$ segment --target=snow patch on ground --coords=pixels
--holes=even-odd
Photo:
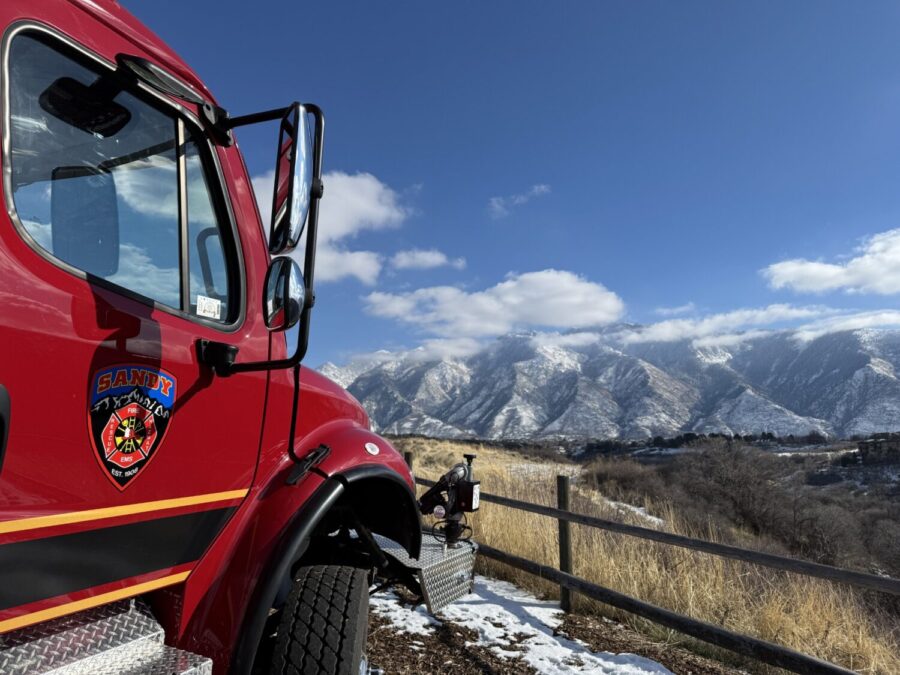
[[[597,673],[603,675],[671,675],[671,671],[656,662],[636,655],[593,652],[583,643],[554,634],[554,629],[560,625],[562,617],[558,603],[541,600],[511,584],[476,575],[473,592],[440,611],[441,619],[473,630],[479,637],[473,644],[489,649],[503,658],[521,658],[539,672],[548,674]],[[370,602],[374,611],[389,621],[396,630],[426,636],[440,623],[429,616],[421,606],[414,610],[400,606],[392,592],[385,592],[372,597]]]
[[[658,529],[661,529],[665,524],[665,520],[652,515],[643,507],[636,506],[623,502],[612,500],[599,493],[597,490],[581,490],[581,494],[589,499],[593,503],[604,506],[613,510],[621,516],[625,516],[630,515],[636,518],[641,524]]]
[[[558,475],[563,474],[575,479],[582,473],[583,469],[581,465],[547,464],[539,463],[519,463],[509,465],[508,470],[511,475],[516,475],[534,479],[546,479]],[[579,490],[582,494],[595,503],[609,507],[621,515],[630,515],[635,517],[644,524],[656,528],[662,528],[665,524],[664,520],[650,514],[645,508],[609,499],[593,490]]]
[[[559,464],[535,462],[511,463],[506,468],[509,475],[533,479],[543,479],[552,478],[558,475],[567,475],[571,478],[577,478],[582,471],[582,466],[575,464]]]
[[[658,517],[652,515],[643,507],[638,507],[627,503],[610,500],[604,497],[603,499],[612,507],[616,509],[620,514],[629,513],[637,517],[653,527],[660,528],[665,525],[665,521]]]
[[[370,596],[370,608],[380,616],[388,620],[396,631],[416,635],[429,635],[432,631],[433,627],[441,625],[439,621],[428,614],[422,604],[413,610],[406,606],[400,604],[399,597],[392,591],[385,591],[380,593]]]

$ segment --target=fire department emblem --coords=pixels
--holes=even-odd
[[[142,472],[154,456],[164,437],[172,416],[176,393],[175,377],[165,371],[138,365],[120,365],[99,370],[93,378],[90,393],[89,423],[91,440],[99,462],[111,482],[120,490],[124,490],[137,475]]]

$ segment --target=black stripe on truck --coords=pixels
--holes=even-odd
[[[0,610],[6,609],[173,567],[198,560],[215,538],[234,511],[233,507],[188,514],[26,541],[0,545]]]

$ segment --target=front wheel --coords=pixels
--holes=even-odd
[[[271,673],[281,675],[356,675],[367,672],[364,654],[368,627],[368,576],[365,570],[347,566],[329,565],[317,565],[299,568],[282,612],[273,655]]]

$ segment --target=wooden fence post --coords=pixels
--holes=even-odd
[[[570,525],[569,521],[558,520],[559,532],[559,570],[568,574],[572,574],[572,555]],[[557,475],[557,507],[561,510],[570,511],[570,480],[568,475]],[[561,609],[565,612],[570,612],[572,607],[570,589],[560,586],[560,601]]]
[[[404,459],[410,470],[413,471],[413,453],[410,451],[404,451]]]

